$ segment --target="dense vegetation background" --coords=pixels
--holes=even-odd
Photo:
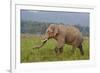
[[[34,34],[44,34],[49,25],[50,24],[52,23],[45,22],[31,21],[23,21],[25,20],[21,21],[21,33],[25,33],[23,34],[27,33]],[[80,28],[78,29],[82,32],[83,36],[89,36],[89,26],[83,26],[79,24],[74,24],[75,27]],[[66,26],[70,24],[68,24],[60,23],[63,24]]]

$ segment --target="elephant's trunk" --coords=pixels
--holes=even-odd
[[[47,38],[43,40],[41,45],[40,45],[33,47],[33,49],[37,48],[38,49],[42,47],[43,45],[44,47],[44,45],[48,40],[48,38]]]

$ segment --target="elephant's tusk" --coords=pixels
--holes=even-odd
[[[42,41],[43,43],[47,41],[49,39],[46,39]]]

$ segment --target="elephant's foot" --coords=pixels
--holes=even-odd
[[[55,52],[57,55],[63,53],[63,47],[59,48],[56,47],[55,50]]]
[[[81,55],[84,55],[84,53],[82,45],[81,45],[77,48],[79,48]]]

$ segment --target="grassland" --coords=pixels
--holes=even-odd
[[[85,37],[84,40],[83,44],[81,45],[83,45],[84,53],[85,53],[84,56],[80,55],[80,52],[78,48],[76,49],[74,54],[71,53],[71,49],[72,47],[71,45],[67,45],[67,43],[64,47],[64,52],[62,54],[58,55],[56,55],[54,51],[54,47],[56,46],[56,41],[53,39],[49,40],[43,47],[39,49],[35,49],[33,50],[32,48],[37,45],[41,44],[42,39],[41,36],[37,35],[26,34],[22,34],[21,37],[21,50],[20,48],[21,52],[21,63],[27,63],[34,62],[38,62],[53,61],[65,61],[80,60],[88,60],[89,58],[89,38]]]

